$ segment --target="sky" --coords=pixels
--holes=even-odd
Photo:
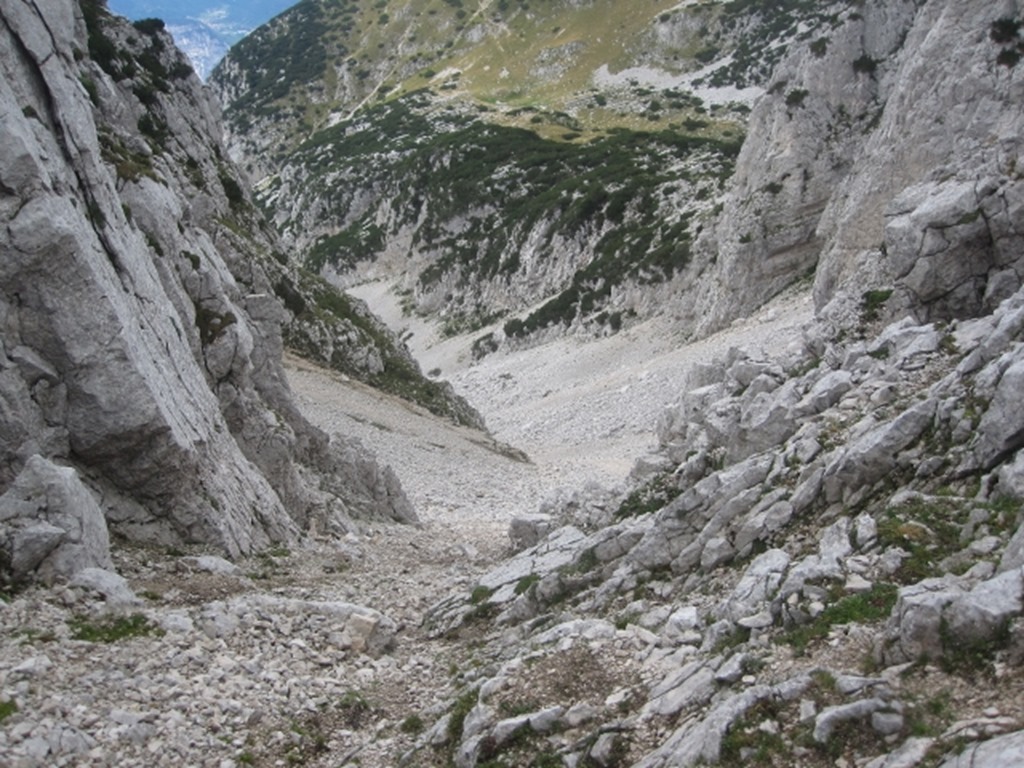
[[[299,0],[258,0],[236,1],[198,0],[108,0],[108,7],[113,13],[135,20],[146,18],[162,18],[178,46],[189,56],[198,74],[205,79],[211,69],[223,56],[229,47],[249,32],[295,4]]]
[[[224,34],[240,36],[267,21],[297,2],[297,0],[250,0],[246,1],[188,0],[108,0],[108,7],[113,12],[133,20],[145,18],[160,18],[169,23],[178,24],[190,21],[198,21]]]

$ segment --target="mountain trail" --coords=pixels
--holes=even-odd
[[[444,712],[432,709],[455,694],[461,674],[472,664],[473,642],[463,636],[428,639],[421,623],[428,610],[451,593],[470,593],[483,574],[510,552],[507,530],[513,516],[537,512],[544,500],[595,482],[611,488],[624,482],[635,460],[656,448],[654,429],[659,412],[678,397],[689,371],[739,347],[754,356],[778,353],[797,342],[813,311],[809,293],[787,294],[753,317],[697,343],[680,342],[667,321],[650,321],[611,338],[585,342],[569,338],[471,363],[468,351],[472,338],[442,340],[426,325],[401,315],[395,295],[382,283],[363,287],[356,293],[407,339],[423,366],[440,366],[458,391],[483,413],[495,439],[438,418],[421,409],[295,357],[286,358],[286,370],[298,403],[307,418],[328,432],[359,439],[397,472],[421,519],[420,527],[367,524],[339,552],[331,545],[307,550],[280,563],[276,583],[300,585],[303,599],[345,599],[379,610],[400,624],[395,652],[366,664],[352,681],[372,699],[382,723],[417,716],[430,723]],[[413,743],[409,737],[357,741],[367,765],[393,765]],[[530,455],[530,463],[514,459],[501,445],[510,444]]]

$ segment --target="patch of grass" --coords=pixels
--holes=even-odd
[[[777,704],[770,700],[762,700],[753,706],[740,718],[731,725],[721,742],[719,764],[728,768],[744,766],[773,766],[791,754],[791,748],[786,742],[780,732],[761,728],[764,722],[777,722],[780,712]]]
[[[129,638],[151,636],[162,636],[164,631],[152,623],[142,614],[133,614],[129,616],[110,617],[93,621],[85,617],[74,617],[67,623],[72,632],[73,639],[94,642],[112,643]]]
[[[525,576],[518,581],[514,589],[515,595],[520,595],[526,592],[532,586],[541,580],[541,575],[534,573],[532,573]]]
[[[471,710],[476,706],[478,699],[478,691],[471,689],[461,694],[452,707],[447,727],[448,744],[454,750],[461,741],[465,720]]]
[[[527,698],[519,700],[504,700],[499,703],[498,710],[503,717],[508,718],[516,717],[532,713],[540,709],[540,705],[536,700]]]
[[[399,726],[399,729],[402,733],[410,735],[417,735],[424,731],[425,725],[422,717],[417,714],[413,714],[406,717]]]
[[[862,294],[861,307],[861,318],[862,322],[872,322],[878,320],[880,316],[880,310],[892,295],[894,290],[888,289],[878,289],[866,291]]]
[[[19,711],[17,704],[12,700],[8,701],[0,701],[0,724],[6,719]]]
[[[911,584],[938,574],[938,565],[941,560],[961,549],[960,538],[963,524],[969,515],[969,509],[955,500],[931,499],[912,501],[890,510],[878,524],[879,543],[884,547],[899,547],[908,552],[910,556],[903,560],[893,576],[899,584]]]
[[[478,605],[489,599],[494,592],[493,589],[484,585],[479,585],[473,589],[470,595],[470,602],[474,605]]]
[[[55,642],[58,639],[53,630],[39,630],[28,627],[19,628],[14,634],[18,637],[22,637],[22,644],[29,644]]]
[[[586,574],[592,572],[601,565],[593,546],[582,551],[570,565],[564,569],[564,573],[569,574]]]
[[[921,738],[926,737],[934,738],[940,736],[955,719],[955,714],[952,703],[952,696],[948,688],[932,694],[925,702],[912,702],[906,709],[906,727],[910,736]]]
[[[854,623],[873,623],[888,617],[897,600],[898,588],[895,584],[877,583],[868,592],[847,596],[830,605],[810,623],[793,629],[781,637],[781,641],[793,647],[795,652],[802,655],[810,644],[827,636],[832,626]]]
[[[941,666],[943,670],[951,674],[956,674],[969,679],[979,674],[993,675],[992,664],[997,653],[1009,646],[1012,639],[1011,622],[1007,620],[998,628],[992,637],[969,641],[951,636],[944,617],[939,630],[943,651]]]
[[[357,730],[362,726],[367,715],[371,713],[373,708],[360,691],[350,690],[345,692],[337,703],[337,708],[341,712],[344,723],[350,729]]]
[[[671,473],[665,473],[654,478],[644,485],[630,493],[621,503],[614,516],[616,520],[636,517],[662,509],[682,493]]]
[[[721,638],[716,642],[711,652],[711,655],[720,655],[749,641],[751,634],[750,628],[737,625],[732,633]]]
[[[815,669],[811,673],[812,684],[816,690],[827,696],[834,694],[837,688],[837,682],[835,677],[830,671],[823,669]]]
[[[631,624],[635,623],[640,616],[634,612],[628,612],[621,615],[616,618],[614,624],[617,630],[624,630]]]

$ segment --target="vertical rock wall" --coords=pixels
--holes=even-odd
[[[866,289],[894,290],[893,310],[913,311],[921,320],[969,316],[989,311],[1021,285],[1019,159],[1024,118],[1021,111],[1024,68],[1007,63],[1001,52],[1018,44],[1020,39],[999,43],[992,36],[999,19],[1020,20],[1017,2],[902,0],[838,8],[835,27],[798,45],[776,71],[771,87],[752,114],[749,132],[723,211],[700,245],[716,257],[699,291],[695,321],[705,333],[745,314],[794,282],[813,274],[818,309],[840,314],[857,305]]]
[[[373,465],[377,477],[366,483],[365,456],[357,467],[297,414],[280,365],[280,324],[285,316],[271,289],[274,245],[219,144],[219,118],[198,81],[160,27],[133,26],[109,16],[101,3],[53,0],[31,3],[15,0],[0,9],[0,130],[5,142],[0,161],[0,488],[7,488],[34,453],[75,467],[100,494],[107,518],[126,536],[160,542],[208,542],[235,554],[294,537],[315,517],[344,521],[354,502],[381,516],[414,517],[394,477]],[[344,493],[322,493],[319,472],[331,467]],[[353,483],[342,480],[346,467],[353,467]]]

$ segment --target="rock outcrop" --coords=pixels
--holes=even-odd
[[[274,240],[247,199],[244,184],[220,147],[218,111],[158,21],[130,25],[109,15],[102,2],[50,0],[42,4],[13,3],[3,8],[0,98],[5,149],[0,158],[3,263],[0,267],[0,403],[0,488],[8,489],[35,455],[67,468],[92,490],[114,531],[128,538],[161,543],[201,542],[235,555],[293,539],[310,526],[344,529],[355,510],[386,518],[415,519],[393,473],[375,466],[360,449],[336,445],[302,419],[292,402],[281,368],[281,326],[288,316],[274,291]]]
[[[494,623],[491,647],[501,666],[483,674],[461,732],[449,731],[455,762],[469,767],[517,749],[504,744],[508,723],[491,702],[522,666],[587,647],[609,670],[623,664],[631,648],[632,678],[644,681],[631,697],[606,686],[596,698],[554,694],[535,701],[539,712],[555,708],[564,738],[548,738],[539,730],[529,738],[568,760],[594,759],[601,737],[614,733],[621,763],[648,766],[693,765],[703,761],[732,763],[764,733],[776,736],[764,747],[782,755],[848,754],[851,741],[842,733],[854,726],[868,729],[857,750],[884,766],[887,754],[942,756],[967,730],[987,737],[1017,730],[1024,724],[1004,716],[1024,658],[1024,585],[1020,553],[1021,496],[1015,471],[1024,439],[1016,407],[1024,325],[1024,291],[1019,290],[988,316],[942,326],[905,319],[886,325],[862,318],[854,339],[829,338],[818,325],[808,327],[803,344],[778,360],[761,360],[731,349],[718,364],[693,373],[688,393],[666,411],[658,432],[670,470],[645,480],[602,520],[595,520],[578,500],[547,517],[539,541],[479,578],[471,595],[454,595],[432,608],[427,627],[439,636]],[[997,675],[984,718],[959,727],[945,722],[926,743],[911,738],[911,723],[927,719],[898,675],[920,666],[952,679],[981,672]],[[850,648],[871,659],[875,678],[848,667]],[[567,713],[583,705],[595,707],[585,728],[570,722]],[[522,542],[521,524],[510,532]]]
[[[37,454],[29,459],[15,481],[0,498],[0,563],[14,583],[38,579],[51,584],[58,578],[69,578],[85,568],[112,568],[107,524],[97,501],[72,468],[57,466]]]
[[[721,216],[700,245],[717,253],[717,260],[695,313],[682,312],[704,330],[715,329],[764,302],[782,288],[813,273],[817,306],[829,314],[850,316],[868,290],[895,292],[889,305],[893,317],[909,310],[922,322],[988,313],[1021,285],[1020,210],[1020,69],[1002,52],[1016,44],[1017,7],[1012,3],[907,2],[871,2],[840,12],[835,26],[798,45],[776,70],[767,94],[752,111],[747,139]],[[1007,23],[1007,40],[1000,36],[1000,19]]]

